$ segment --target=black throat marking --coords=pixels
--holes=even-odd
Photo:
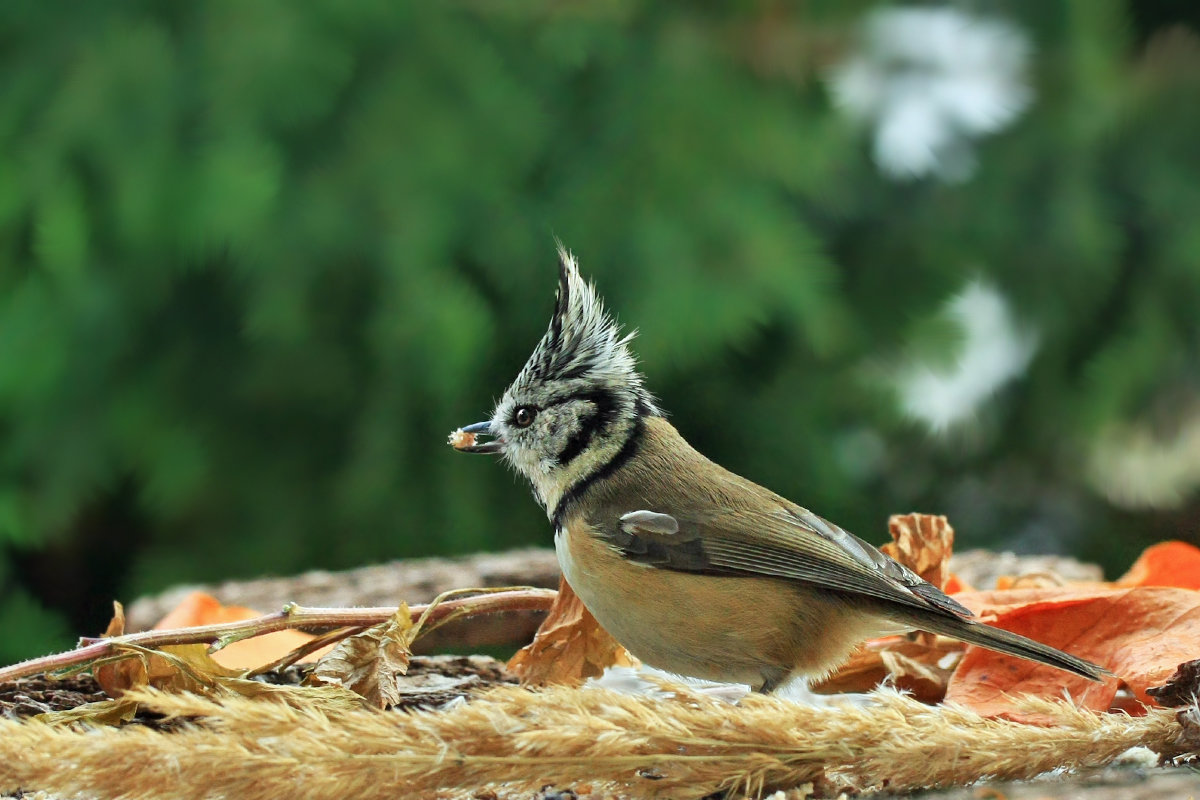
[[[612,475],[632,458],[640,448],[645,431],[644,417],[646,410],[643,404],[638,402],[632,428],[625,442],[617,453],[607,462],[588,474],[582,477],[563,494],[556,505],[551,518],[553,530],[557,533],[561,528],[563,519],[571,504],[579,500],[594,483]]]

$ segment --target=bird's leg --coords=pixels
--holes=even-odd
[[[789,672],[780,670],[771,670],[762,672],[764,682],[753,690],[763,694],[768,694],[772,693],[788,680]]]

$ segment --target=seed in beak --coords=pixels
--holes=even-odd
[[[448,443],[456,449],[461,450],[474,446],[476,441],[477,435],[459,428],[451,433],[448,438]]]

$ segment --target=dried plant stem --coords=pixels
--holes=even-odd
[[[1030,701],[1029,709],[1056,722],[1046,728],[985,718],[960,708],[927,706],[898,694],[882,693],[871,707],[814,708],[771,697],[750,696],[737,705],[684,693],[670,700],[560,687],[537,692],[514,688],[496,689],[450,711],[401,714],[350,710],[329,711],[311,703],[164,693],[143,689],[131,693],[138,703],[165,714],[195,718],[198,723],[170,733],[135,727],[97,730],[0,721],[0,792],[18,786],[65,795],[81,792],[97,798],[237,796],[244,799],[342,797],[363,798],[432,797],[450,790],[476,790],[490,785],[523,797],[520,788],[584,782],[612,787],[623,796],[700,797],[723,787],[756,795],[822,778],[828,785],[897,791],[967,783],[984,778],[1027,778],[1053,769],[1104,765],[1131,746],[1143,745],[1169,757],[1183,753],[1173,710],[1154,710],[1140,718],[1082,711],[1061,702]]]
[[[360,630],[385,621],[397,612],[397,607],[347,608],[309,608],[288,604],[278,612],[243,621],[187,628],[149,631],[101,639],[81,638],[81,646],[70,651],[25,661],[0,669],[0,684],[40,673],[81,667],[99,659],[119,654],[123,645],[135,645],[142,648],[158,648],[171,645],[204,643],[217,650],[235,641],[287,629],[332,630],[341,629]],[[494,592],[410,607],[410,613],[416,621],[427,614],[426,624],[437,623],[452,615],[494,613],[516,611],[547,611],[557,593],[552,589],[514,588]]]

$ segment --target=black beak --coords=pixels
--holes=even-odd
[[[460,445],[455,442],[455,438],[460,434],[471,434],[470,441],[475,442],[478,435],[492,436],[490,430],[491,425],[490,421],[484,421],[463,427],[451,435],[451,443],[459,451],[469,453],[494,454],[500,452],[503,447],[503,442],[497,439],[491,441]]]

